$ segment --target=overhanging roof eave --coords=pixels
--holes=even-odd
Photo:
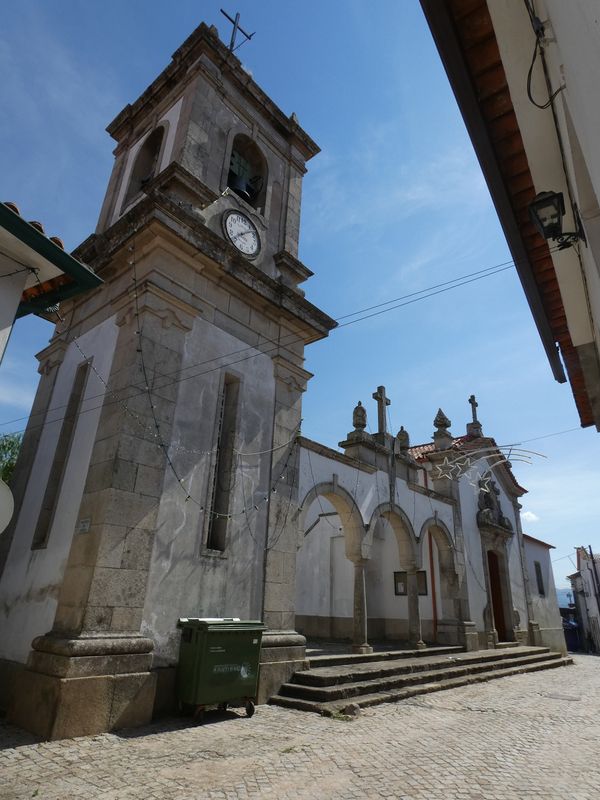
[[[537,329],[555,380],[564,384],[567,379],[551,327],[535,278],[530,260],[511,204],[509,195],[500,170],[496,154],[479,103],[448,6],[443,0],[420,0],[422,8],[464,121],[485,179]]]
[[[102,279],[91,270],[57,245],[38,230],[4,204],[0,202],[0,227],[4,228],[12,235],[73,280],[81,290],[91,289],[103,283]]]

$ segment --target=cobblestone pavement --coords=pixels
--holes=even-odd
[[[402,798],[413,800],[596,800],[600,795],[600,658],[578,655],[575,666],[496,680],[368,709],[351,721],[323,718],[318,715],[262,706],[251,720],[235,713],[207,714],[203,727],[176,719],[135,730],[43,744],[9,726],[0,726],[0,798],[13,800],[128,799],[182,800],[260,798],[294,799],[299,798]]]

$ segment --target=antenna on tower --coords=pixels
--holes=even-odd
[[[249,34],[239,25],[240,13],[237,12],[234,19],[226,12],[222,9],[220,9],[221,13],[232,23],[233,27],[229,48],[230,52],[233,52],[243,44],[251,39],[255,34],[255,32]],[[236,46],[235,41],[236,41],[238,30],[246,38]]]

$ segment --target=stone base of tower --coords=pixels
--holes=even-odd
[[[121,728],[143,725],[151,720],[156,688],[156,675],[150,672],[153,644],[151,639],[134,636],[111,637],[93,636],[69,639],[47,634],[34,640],[27,667],[16,676],[12,701],[8,711],[8,721],[48,740],[53,740],[100,733]]]

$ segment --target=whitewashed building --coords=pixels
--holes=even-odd
[[[597,143],[600,120],[600,16],[598,0],[420,0],[484,175],[555,380],[570,383],[582,427],[600,424],[600,152]]]
[[[582,547],[577,547],[577,571],[568,577],[571,583],[578,621],[581,627],[581,634],[582,644],[588,649],[600,654],[600,558]]]

